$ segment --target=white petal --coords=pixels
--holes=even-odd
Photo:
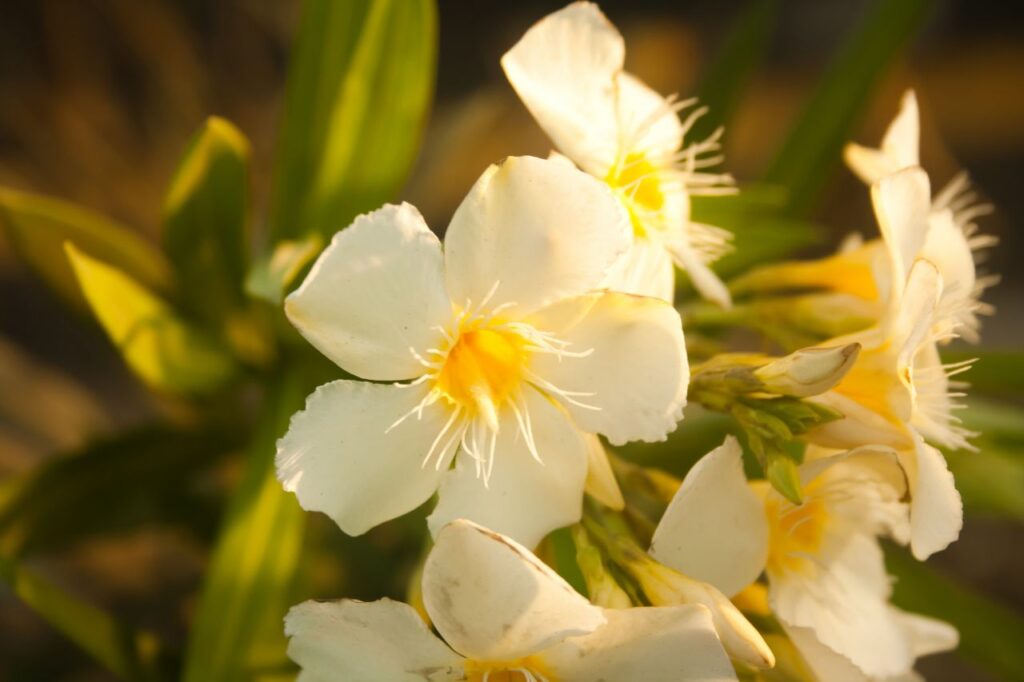
[[[412,414],[400,424],[388,430],[397,420],[414,408],[425,395],[426,388],[376,384],[342,380],[320,386],[307,400],[306,409],[294,415],[288,432],[279,440],[276,459],[277,475],[286,490],[296,493],[300,504],[305,510],[326,512],[348,535],[359,535],[379,524],[413,510],[428,499],[436,489],[443,473],[421,463],[431,443],[444,426],[447,416],[438,404],[425,407],[421,419]]]
[[[529,547],[535,547],[548,532],[577,522],[581,516],[584,482],[587,474],[588,446],[583,434],[564,411],[532,389],[525,388],[523,394],[540,463],[533,456],[511,410],[504,410],[500,420],[492,471],[487,486],[477,474],[475,461],[464,452],[459,454],[455,468],[445,474],[440,487],[438,504],[427,521],[435,535],[449,520],[466,518],[513,538]]]
[[[615,293],[586,295],[562,302],[539,312],[532,321],[538,329],[554,333],[558,338],[569,343],[568,350],[580,352],[593,351],[585,357],[534,356],[531,371],[560,390],[579,395],[576,399],[589,407],[583,407],[566,402],[566,407],[585,431],[603,433],[614,446],[633,440],[657,441],[665,439],[682,416],[689,378],[689,371],[680,317],[673,307],[661,300]]]
[[[612,510],[622,510],[625,505],[624,498],[610,463],[609,456],[599,438],[592,434],[583,434],[588,446],[588,466],[585,487],[585,492]]]
[[[586,170],[602,178],[616,160],[620,135],[616,107],[616,79],[623,66],[625,50],[623,38],[594,4],[578,2],[547,16],[529,29],[519,42],[502,57],[501,64],[511,84],[537,121],[559,149]]]
[[[955,627],[943,621],[891,608],[892,615],[901,623],[904,630],[908,635],[914,657],[921,657],[955,649],[959,643],[959,634]]]
[[[687,272],[694,286],[702,297],[722,307],[727,308],[731,306],[731,297],[728,289],[722,281],[688,244],[676,243],[671,250],[678,266]]]
[[[888,599],[890,589],[881,550],[874,537],[856,533],[843,533],[842,541],[819,552],[820,569],[807,574],[793,571],[780,575],[771,575],[769,595],[772,610],[785,625],[810,628],[824,645],[848,658],[869,676],[882,677],[902,674],[912,669],[913,657],[902,629],[889,612]]]
[[[926,238],[931,204],[929,179],[926,173],[918,167],[911,167],[884,177],[872,186],[871,193],[876,216],[889,256],[894,296],[898,299],[902,292],[902,286],[916,257],[920,254]]]
[[[451,316],[451,304],[445,290],[440,242],[430,231],[417,210],[409,204],[390,205],[357,218],[352,226],[336,234],[298,290],[288,297],[285,306],[289,319],[313,345],[344,369],[360,377],[375,380],[407,379],[423,375],[423,368],[409,349],[414,349],[420,353],[437,345],[439,334],[434,328],[448,322]]]
[[[920,258],[914,262],[907,280],[905,291],[898,307],[891,309],[883,323],[883,331],[892,348],[898,355],[898,360],[901,377],[905,380],[905,368],[910,367],[917,352],[930,337],[931,328],[943,287],[943,281],[935,265],[927,260]]]
[[[973,449],[967,438],[975,434],[962,427],[954,413],[957,408],[957,403],[936,344],[930,341],[919,348],[913,357],[911,373],[914,392],[914,406],[911,422],[916,430],[926,439],[943,447],[954,449]],[[926,318],[921,324],[927,324]]]
[[[605,623],[605,616],[524,547],[512,540],[465,520],[456,520],[442,529],[425,564],[423,576],[423,594],[425,606],[436,628],[452,647],[469,658],[485,661],[511,660],[536,653],[570,636],[589,633]]]
[[[595,289],[603,284],[612,265],[629,249],[633,231],[627,213],[606,184],[561,162],[530,157],[510,157],[500,164],[490,167],[480,178],[455,213],[444,241],[448,287],[454,302],[478,305],[490,294],[490,305],[515,304],[505,315],[525,313],[561,299]]]
[[[762,502],[749,486],[742,467],[742,452],[735,438],[729,436],[724,443],[701,459],[689,472],[661,519],[653,535],[650,553],[658,561],[689,576],[712,584],[728,596],[732,596],[754,581],[764,569],[768,551],[768,527]]]
[[[941,275],[943,286],[941,309],[946,312],[937,332],[947,334],[961,330],[961,323],[967,323],[966,333],[971,333],[970,325],[976,325],[973,313],[976,284],[976,274],[973,254],[964,231],[956,224],[952,210],[943,210],[931,213],[929,232],[922,250],[922,256],[934,264]]]
[[[289,637],[288,656],[303,668],[299,679],[310,682],[334,682],[338,680],[385,680],[396,682],[435,681],[460,679],[461,659],[433,634],[413,608],[403,603],[384,599],[368,603],[351,600],[332,602],[307,601],[292,608],[285,619],[285,633]]]
[[[672,303],[674,299],[675,281],[674,267],[671,256],[661,243],[653,239],[637,236],[633,245],[613,268],[606,285],[608,289],[624,293],[657,298]]]
[[[963,524],[963,505],[952,474],[949,470],[945,459],[939,451],[925,443],[923,439],[916,436],[914,450],[900,453],[910,477],[911,513],[911,547],[915,557],[923,561],[933,554],[944,549],[958,538]]]
[[[894,160],[887,156],[879,149],[867,147],[854,143],[848,143],[844,148],[843,152],[844,160],[849,168],[865,183],[870,185],[882,178],[899,170],[899,168]]]
[[[682,147],[683,137],[682,125],[674,108],[667,99],[627,72],[621,72],[618,77],[618,97],[617,102],[624,150],[630,153],[642,153],[646,156],[667,165],[671,163],[671,157]]]
[[[784,630],[800,653],[819,682],[873,682],[869,677],[846,657],[834,651],[820,642],[815,635],[812,629],[800,627],[784,626]]]
[[[856,401],[846,396],[830,391],[807,400],[824,405],[842,414],[842,418],[824,424],[808,432],[804,437],[809,441],[824,447],[841,449],[858,447],[866,443],[874,443],[899,449],[907,447],[911,444],[910,435],[905,427],[894,424]]]
[[[848,165],[865,183],[872,184],[884,176],[904,168],[919,165],[919,116],[916,98],[912,90],[908,90],[903,96],[900,110],[888,128],[879,149],[872,149],[853,144],[846,146],[845,157]]]
[[[571,638],[543,653],[542,658],[559,682],[637,682],[698,682],[735,681],[735,673],[715,633],[708,610],[698,605],[671,607],[650,607],[605,611],[608,623],[590,634]]]

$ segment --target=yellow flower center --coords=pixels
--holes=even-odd
[[[452,403],[467,408],[496,408],[506,401],[520,384],[529,354],[526,341],[512,330],[485,328],[462,331],[448,352],[445,362],[437,377],[437,386]]]
[[[795,505],[779,495],[769,492],[765,500],[765,507],[769,524],[769,545],[768,572],[778,575],[788,572],[802,572],[813,566],[813,561],[808,557],[820,551],[828,521],[828,511],[824,502],[814,497],[815,481],[804,488],[805,499],[801,505]]]
[[[628,209],[635,233],[640,236],[646,235],[649,225],[649,220],[644,220],[645,214],[655,213],[661,210],[665,203],[665,197],[661,189],[661,179],[657,168],[643,153],[631,153],[619,164],[612,168],[605,180],[622,199]]]
[[[557,678],[554,677],[539,658],[532,656],[519,659],[506,661],[485,661],[467,660],[464,668],[468,682],[557,682]]]

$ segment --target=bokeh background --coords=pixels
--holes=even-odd
[[[164,191],[189,137],[211,113],[236,123],[253,143],[252,188],[257,217],[265,212],[284,82],[298,5],[257,0],[6,0],[0,17],[0,185],[66,198],[101,211],[156,239]],[[923,162],[938,186],[963,167],[996,211],[981,223],[1001,240],[983,267],[1003,277],[987,296],[999,313],[985,322],[983,349],[1021,349],[1024,238],[1017,228],[1024,204],[1024,15],[1013,2],[940,0],[933,4],[923,28],[881,78],[856,129],[858,141],[876,143],[906,87],[915,87],[922,105]],[[146,421],[166,408],[140,387],[93,321],[70,313],[16,261],[0,239],[0,495],[3,481],[100,436]],[[490,162],[510,154],[546,154],[548,145],[501,75],[498,58],[534,20],[561,6],[562,2],[441,0],[437,95],[421,155],[404,195],[440,227],[473,181]],[[184,528],[131,522],[33,559],[32,565],[56,583],[180,646],[221,509],[216,489],[235,474],[229,464],[213,470],[190,491],[194,506]],[[776,17],[759,65],[727,120],[726,166],[742,183],[759,178],[839,44],[869,4],[861,1],[790,0],[776,4]],[[658,1],[601,2],[601,6],[627,37],[627,66],[660,92],[695,93],[746,2],[714,0]],[[970,518],[958,543],[933,562],[986,594],[1024,614],[1024,531],[1019,522],[980,515]],[[106,680],[106,674],[0,586],[0,680]],[[821,246],[807,248],[807,255],[826,252],[849,230],[874,231],[867,193],[850,173],[836,166],[812,215],[822,230]],[[928,658],[920,668],[930,680],[995,680],[955,655]],[[362,585],[366,597],[401,593],[402,585],[393,580]],[[372,536],[402,566],[412,565],[416,555],[390,546],[388,536]],[[1024,468],[1014,481],[1024,505]],[[160,505],[150,498],[133,504]]]

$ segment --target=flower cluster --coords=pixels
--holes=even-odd
[[[422,613],[398,601],[305,603],[294,608],[285,622],[292,656],[308,680],[466,680],[493,682],[729,680],[775,665],[780,646],[798,651],[806,680],[911,680],[917,657],[956,646],[957,634],[949,625],[895,609],[879,539],[890,538],[923,559],[955,541],[963,521],[960,498],[939,447],[967,448],[970,435],[955,419],[957,375],[968,365],[943,365],[937,348],[955,336],[977,338],[980,292],[991,282],[976,275],[973,252],[991,243],[975,231],[981,213],[961,176],[934,197],[919,162],[917,103],[910,92],[878,150],[850,144],[846,161],[869,186],[881,238],[848,240],[839,253],[821,260],[762,266],[726,286],[708,266],[728,249],[728,233],[690,219],[691,196],[735,191],[730,176],[716,172],[721,131],[702,141],[686,137],[703,110],[693,101],[662,97],[625,70],[623,38],[592,3],[577,2],[537,22],[500,61],[512,86],[558,150],[548,158],[512,157],[486,170],[459,206],[440,241],[410,204],[384,206],[339,232],[285,306],[288,317],[307,340],[351,376],[317,388],[278,445],[277,476],[307,510],[324,512],[349,535],[359,535],[437,498],[427,522],[434,544],[422,567]],[[728,308],[732,298],[800,297],[803,314],[857,320],[844,333],[780,358],[746,354],[718,355],[690,368],[680,314],[673,306],[677,265],[710,303]],[[732,436],[698,462],[681,482],[612,455],[604,444],[664,440],[680,420],[689,400],[733,415],[765,479],[747,479],[742,444]],[[570,525],[589,602],[532,553],[550,532]]]

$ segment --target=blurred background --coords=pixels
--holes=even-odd
[[[252,184],[254,216],[265,216],[287,64],[299,4],[251,0],[18,0],[5,2],[0,28],[0,185],[70,199],[115,218],[156,240],[164,192],[190,136],[211,113],[233,120],[253,144]],[[894,114],[903,89],[914,86],[922,106],[922,162],[938,186],[962,168],[969,172],[980,194],[998,209],[981,226],[1001,240],[983,267],[1003,277],[986,298],[999,312],[984,323],[982,347],[1001,351],[1021,349],[1024,237],[1013,228],[1024,207],[1024,16],[1012,2],[939,0],[933,4],[922,29],[882,76],[865,107],[854,139],[874,145]],[[0,239],[0,479],[16,476],[102,435],[145,422],[165,407],[139,386],[94,321],[69,312],[14,259],[8,245]],[[403,197],[420,207],[430,224],[441,229],[466,190],[488,164],[509,154],[547,154],[548,144],[503,78],[498,60],[532,22],[562,6],[562,2],[441,0],[437,93],[423,148]],[[32,558],[32,566],[69,591],[181,646],[221,507],[214,489],[235,474],[227,465],[190,484],[194,507],[185,526],[126,524]],[[760,178],[841,41],[869,5],[860,1],[789,0],[780,3],[758,67],[726,119],[725,166],[742,184]],[[704,76],[749,3],[717,0],[661,1],[600,2],[627,39],[627,67],[659,91],[688,97],[705,85]],[[1024,531],[1019,521],[978,514],[969,519],[959,542],[933,562],[1005,605],[1024,613]],[[0,586],[0,680],[104,680],[112,678]],[[825,253],[850,229],[875,234],[868,194],[849,172],[835,166],[811,215],[822,228],[821,244],[805,248],[805,256]],[[919,667],[929,680],[996,680],[954,654],[926,659]],[[403,584],[380,581],[362,586],[368,598],[402,591]],[[1024,470],[1017,468],[1009,482],[1024,504]],[[410,566],[416,558],[394,548],[395,561]],[[370,538],[388,550],[388,537],[376,534]],[[132,503],[159,507],[160,499]]]

